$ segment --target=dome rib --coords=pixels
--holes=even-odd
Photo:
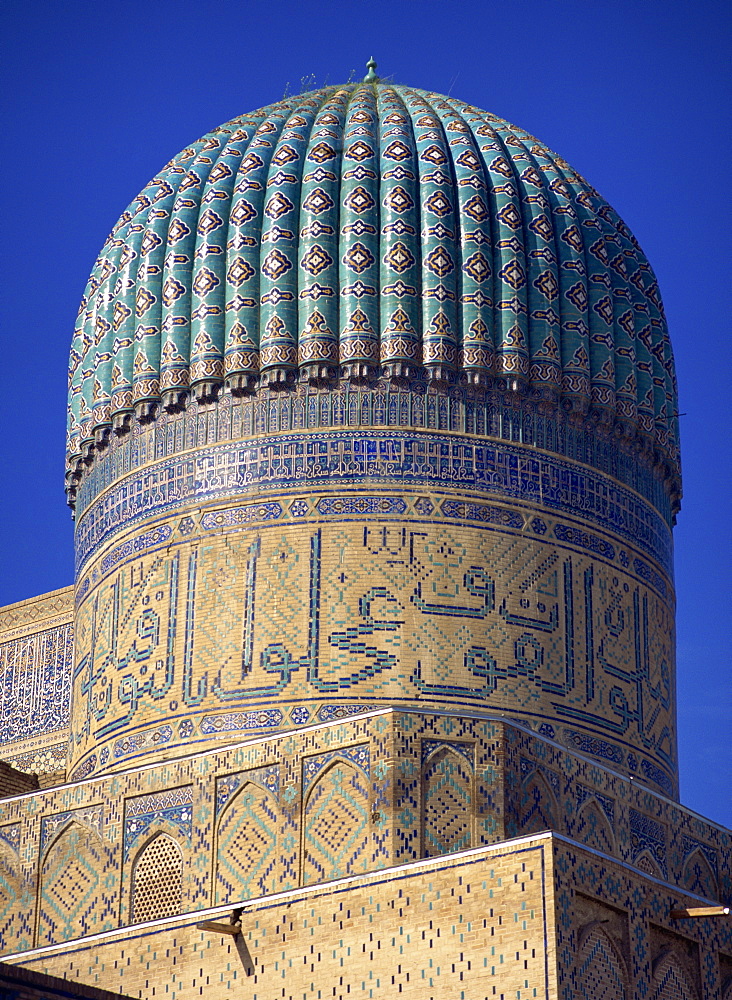
[[[251,133],[246,132],[242,154],[236,173],[227,230],[224,372],[234,392],[248,391],[256,382],[260,368],[259,355],[260,332],[259,317],[260,278],[259,261],[263,208],[266,189],[266,174],[274,141],[278,139],[289,110],[278,105],[269,116],[263,116]]]
[[[297,305],[299,330],[298,361],[309,381],[328,380],[337,371],[339,330],[338,297],[332,290],[338,287],[338,241],[339,227],[338,212],[340,178],[336,172],[317,183],[308,179],[321,168],[317,167],[319,143],[339,144],[342,136],[348,96],[347,91],[341,89],[325,102],[315,117],[305,152],[305,166],[300,194],[297,273],[298,277]],[[331,294],[322,294],[321,289],[328,289]]]
[[[448,119],[446,128],[459,132],[452,140],[461,150],[453,159],[457,201],[456,211],[458,255],[461,265],[458,272],[458,296],[457,307],[461,352],[458,365],[467,373],[470,382],[481,385],[489,385],[489,378],[496,370],[496,351],[492,332],[494,327],[493,294],[494,269],[490,248],[492,244],[489,212],[481,210],[482,196],[487,190],[485,174],[478,144],[469,124],[451,102],[447,101],[450,112],[441,107],[443,123]]]
[[[420,194],[421,318],[423,364],[434,381],[449,383],[457,368],[458,352],[457,317],[456,305],[458,294],[456,260],[457,256],[455,235],[456,221],[454,200],[455,184],[453,179],[448,141],[436,107],[420,96],[409,102],[416,144]]]
[[[421,284],[420,200],[414,127],[411,112],[402,95],[393,87],[378,91],[384,114],[379,126],[381,188],[375,196],[380,202],[381,233],[380,244],[374,248],[380,271],[375,300],[368,303],[377,319],[376,332],[377,346],[380,332],[380,350],[376,355],[377,362],[390,377],[405,378],[422,362],[421,345],[419,340]]]

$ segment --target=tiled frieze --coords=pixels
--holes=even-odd
[[[180,858],[180,907],[189,910],[338,877],[353,871],[368,872],[388,865],[393,855],[393,727],[390,712],[285,735],[223,751],[51,789],[31,797],[15,797],[2,802],[0,826],[0,916],[5,915],[4,951],[58,941],[144,920],[156,903],[148,884],[154,859],[169,866]],[[171,900],[161,900],[161,917]]]
[[[670,521],[670,506],[663,482],[633,451],[624,449],[613,436],[600,433],[595,425],[568,419],[561,411],[549,417],[542,407],[504,394],[476,394],[455,387],[448,393],[413,392],[387,384],[372,390],[345,385],[342,391],[324,393],[304,385],[295,392],[278,392],[237,399],[226,392],[217,404],[190,408],[183,414],[160,413],[152,424],[136,424],[130,434],[110,441],[108,448],[98,454],[78,489],[76,508],[79,518],[97,496],[131,471],[159,460],[217,444],[291,432],[306,432],[330,428],[332,435],[352,427],[379,429],[409,427],[435,433],[467,434],[498,439],[491,442],[494,447],[502,442],[527,445],[592,467],[640,494]]]
[[[671,701],[673,669],[673,602],[671,581],[659,571],[638,573],[639,551],[588,528],[579,517],[537,516],[535,508],[492,503],[461,493],[305,493],[297,499],[188,508],[189,514],[127,531],[88,565],[77,587],[76,656],[73,690],[71,776],[78,778],[186,746],[211,744],[247,733],[280,730],[395,701],[509,711],[581,750],[639,777],[670,795],[676,789],[676,756]]]
[[[626,544],[639,547],[642,564],[649,557],[669,574],[673,563],[670,524],[649,501],[614,479],[583,464],[527,446],[460,435],[371,428],[274,435],[212,445],[151,462],[118,478],[78,516],[76,527],[76,577],[111,538],[148,518],[183,514],[192,503],[209,503],[235,495],[236,509],[208,521],[207,528],[218,528],[227,523],[287,518],[291,501],[299,497],[306,482],[308,494],[337,484],[346,491],[350,487],[431,490],[450,487],[476,492],[475,501],[490,496],[571,516],[578,513],[594,527],[618,536]],[[563,526],[556,537],[560,541],[577,541],[601,555],[615,556],[612,541]],[[142,533],[133,541],[131,551],[142,551],[165,539]],[[338,515],[348,513],[342,502],[321,501],[316,513]],[[465,517],[466,510],[445,506],[441,514],[446,517]],[[487,508],[472,508],[474,520],[491,520]],[[115,551],[106,555],[112,561],[123,556]],[[242,495],[251,497],[249,504],[242,504]],[[271,495],[283,493],[284,503]],[[166,532],[164,525],[154,531]]]

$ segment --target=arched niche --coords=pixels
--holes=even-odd
[[[691,983],[679,960],[672,951],[666,951],[656,959],[653,965],[653,975],[651,991],[651,1000],[698,1000],[697,992]]]
[[[718,899],[718,887],[716,878],[710,864],[700,848],[696,848],[688,857],[684,864],[681,881],[682,885],[690,891],[709,899]]]
[[[558,822],[559,810],[557,799],[545,777],[539,769],[535,769],[528,774],[522,783],[520,803],[519,807],[521,832],[532,833],[548,829],[558,831],[560,827]]]
[[[365,773],[351,762],[336,758],[316,780],[310,789],[304,804],[303,819],[302,884],[310,884],[368,871],[370,863],[369,784]]]
[[[6,952],[13,946],[14,950],[19,949],[18,932],[19,919],[18,906],[22,892],[22,883],[19,858],[13,849],[4,841],[0,840],[0,950]],[[27,947],[31,944],[27,940],[24,944],[20,942],[20,947]]]
[[[664,874],[659,865],[648,850],[645,850],[634,860],[633,864],[642,871],[651,876],[658,879],[664,879]]]
[[[178,915],[182,908],[183,872],[183,856],[180,846],[170,835],[159,832],[148,839],[133,861],[131,877],[129,919],[132,924]]]
[[[473,770],[466,758],[452,747],[444,746],[437,749],[425,760],[422,771],[422,805],[423,857],[433,857],[470,848],[473,842],[473,813],[474,809]]]
[[[614,854],[616,850],[614,834],[609,822],[597,799],[590,797],[582,805],[578,813],[575,828],[575,839],[588,846],[607,854]]]
[[[101,890],[101,882],[107,861],[101,839],[96,831],[73,820],[63,827],[49,844],[43,855],[40,866],[37,912],[36,946],[61,942],[112,928],[112,916]]]
[[[278,849],[279,808],[274,793],[255,783],[248,780],[229,801],[218,820],[216,834],[217,845],[214,896],[214,904],[235,901],[276,891],[279,887],[281,867]]]
[[[580,936],[576,967],[577,987],[578,996],[595,1000],[629,1000],[627,969],[623,959],[616,945],[599,923],[593,923],[584,928]]]

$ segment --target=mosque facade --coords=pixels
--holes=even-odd
[[[0,610],[1,788],[0,811],[0,939],[6,964],[132,997],[335,997],[596,1000],[732,1000],[731,833],[678,803],[672,529],[681,498],[676,378],[663,308],[653,271],[633,235],[609,205],[558,155],[516,126],[454,98],[379,81],[371,64],[365,81],[294,96],[216,128],[170,161],[123,214],[101,251],[81,303],[70,355],[66,488],[75,519],[75,585]]]

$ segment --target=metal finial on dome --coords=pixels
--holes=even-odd
[[[363,81],[369,83],[373,82],[377,82],[379,78],[375,73],[375,71],[377,64],[372,55],[367,64],[368,72]]]

